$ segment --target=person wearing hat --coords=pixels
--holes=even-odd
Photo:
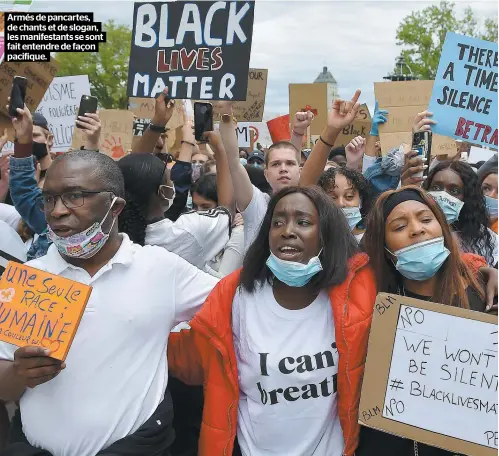
[[[310,155],[311,151],[311,149],[302,149],[301,152],[301,159],[300,166],[302,169],[304,165]]]
[[[337,147],[332,148],[328,157],[328,161],[334,162],[338,165],[341,166],[345,166],[347,165],[347,161],[345,147],[341,146]]]
[[[247,163],[250,165],[263,168],[265,164],[265,156],[263,152],[257,149],[248,154]]]
[[[47,225],[44,213],[39,208],[45,173],[52,161],[50,153],[54,143],[54,139],[46,119],[42,114],[36,112],[31,114],[25,105],[24,109],[17,108],[18,116],[12,119],[16,137],[14,148],[14,154],[9,161],[9,190],[14,206],[26,224],[35,234],[34,240],[28,252],[27,259],[30,260],[45,255],[49,246],[49,241],[47,235]],[[100,135],[101,125],[97,114],[88,114],[79,117],[75,122],[85,135],[85,147],[90,150],[97,150],[98,139]],[[38,162],[40,174],[40,180],[36,179],[36,162]]]
[[[498,158],[496,153],[491,158],[480,167],[477,173],[479,181],[479,184],[484,195],[489,216],[490,225],[489,228],[498,234]]]

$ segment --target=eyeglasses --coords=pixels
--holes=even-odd
[[[62,202],[68,209],[80,207],[84,205],[85,201],[85,195],[93,195],[101,193],[114,193],[110,191],[74,191],[72,192],[66,192],[59,195],[42,195],[42,198],[39,202],[40,209],[45,212],[51,212],[55,207],[56,201],[59,196]]]

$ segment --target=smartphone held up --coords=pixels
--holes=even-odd
[[[18,117],[19,115],[17,111],[18,108],[23,109],[25,104],[26,93],[27,83],[27,78],[19,76],[15,76],[12,83],[12,87],[11,91],[9,107],[8,112],[10,117]]]
[[[88,95],[82,95],[80,103],[78,112],[78,116],[84,116],[88,113],[96,113],[97,111],[98,103],[98,99],[95,97]],[[77,128],[82,128],[76,124]]]
[[[429,166],[425,170],[415,174],[414,177],[422,178],[427,176],[429,168],[431,157],[432,135],[432,131],[422,131],[420,132],[415,132],[413,135],[412,146],[412,150],[417,151],[419,156],[424,160],[425,165]]]
[[[203,136],[205,132],[213,131],[213,106],[211,103],[199,102],[194,102],[194,123],[195,137],[196,141],[201,142],[203,141]]]

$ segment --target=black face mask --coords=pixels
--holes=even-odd
[[[40,160],[43,158],[48,155],[48,151],[47,144],[43,143],[33,142],[32,150],[32,154],[38,159],[36,160]]]

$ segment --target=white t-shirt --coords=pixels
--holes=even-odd
[[[337,410],[337,392],[338,352],[336,347],[333,316],[329,298],[325,292],[321,292],[314,302],[305,309],[291,311],[280,306],[275,299],[271,285],[267,284],[252,295],[238,288],[234,298],[232,312],[233,335],[238,367],[240,393],[237,435],[243,456],[268,456],[272,455],[301,456],[341,456],[344,445],[342,432]]]
[[[253,193],[251,201],[245,210],[241,213],[244,221],[244,239],[245,237],[244,251],[246,252],[255,239],[257,235],[264,217],[266,213],[270,199],[269,195],[260,191],[257,187],[253,186]]]
[[[222,207],[204,212],[191,212],[181,215],[175,223],[167,218],[147,226],[145,243],[162,247],[171,252],[175,253],[198,268],[204,269],[207,263],[215,257],[226,245],[229,240],[230,216],[228,210]]]
[[[232,233],[230,238],[223,250],[213,259],[207,264],[205,269],[208,273],[217,277],[222,278],[230,274],[241,267],[242,265],[244,253],[244,230],[243,226],[237,226],[232,229]]]
[[[0,220],[0,277],[9,261],[26,262],[27,249],[21,238],[15,230],[5,222]]]
[[[66,360],[67,367],[57,377],[33,389],[27,389],[20,401],[23,430],[30,444],[48,451],[56,456],[93,456],[116,441],[135,432],[151,416],[163,399],[168,380],[167,357],[167,342],[171,329],[179,322],[189,320],[199,309],[218,280],[191,265],[178,256],[159,247],[134,245],[124,233],[123,241],[115,256],[92,278],[85,270],[70,265],[60,256],[54,245],[50,246],[47,255],[29,262],[28,265],[92,286],[92,292]],[[0,359],[12,360],[17,347],[0,341]]]
[[[0,203],[0,220],[5,222],[12,228],[17,231],[19,224],[21,220],[21,216],[15,208],[14,206],[4,203]]]

